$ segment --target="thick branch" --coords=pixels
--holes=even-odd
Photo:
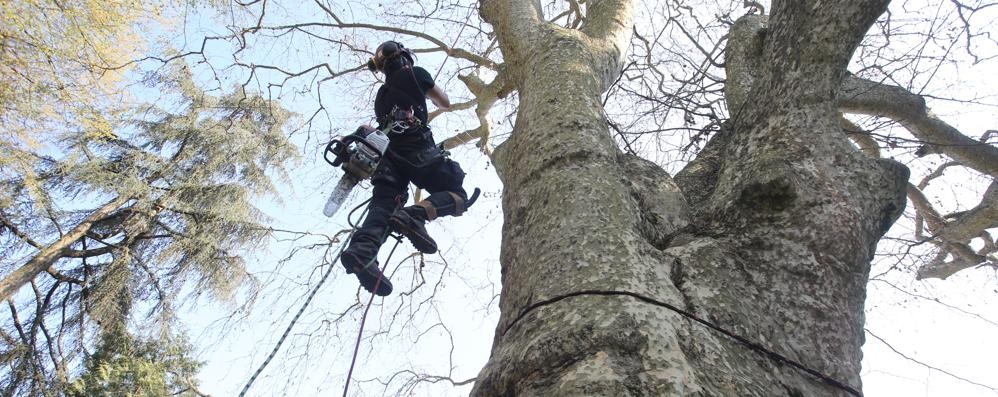
[[[763,93],[780,93],[769,108],[777,109],[783,106],[796,107],[801,104],[822,103],[832,95],[846,73],[847,67],[854,51],[870,27],[885,10],[889,0],[857,0],[843,6],[815,0],[773,1],[761,62],[766,66],[757,77],[759,81],[754,90]],[[758,121],[753,118],[750,122]]]
[[[882,13],[886,11],[889,0],[856,0],[849,2],[848,6],[815,0],[777,0],[772,3],[770,19],[774,53],[788,55],[783,59],[772,59],[792,68],[809,64],[825,64],[834,72],[838,70],[844,71],[854,51],[871,26]]]
[[[19,288],[28,283],[41,272],[45,272],[73,243],[83,237],[90,229],[93,223],[109,215],[133,198],[122,195],[109,202],[96,210],[75,227],[60,238],[43,249],[25,264],[9,274],[0,281],[0,300],[8,300]]]
[[[603,85],[603,91],[609,88],[618,77],[622,70],[626,53],[631,37],[634,11],[633,0],[595,0],[588,3],[587,13],[584,26],[581,30],[591,38],[595,40],[602,60],[597,61],[597,71],[602,75]]]
[[[839,119],[839,123],[842,128],[844,133],[859,147],[861,151],[874,158],[882,158],[877,142],[867,132],[844,117],[840,115]]]
[[[954,241],[967,241],[978,236],[981,232],[990,228],[998,227],[998,182],[992,182],[981,201],[975,208],[963,213],[953,221],[949,222],[944,229],[939,233],[939,237],[945,240]]]
[[[763,40],[763,33],[767,20],[764,16],[747,15],[737,20],[730,30],[728,42],[725,52],[725,65],[726,81],[724,86],[728,107],[733,114],[738,112],[744,103],[752,87],[755,77],[758,72]]]
[[[585,19],[585,25],[581,30],[592,38],[599,39],[609,39],[613,40],[612,37],[617,37],[629,41],[632,22],[633,5],[633,1],[627,0],[594,0],[588,2],[587,13]]]
[[[838,93],[838,105],[842,112],[887,117],[897,121],[909,130],[915,137],[931,147],[936,152],[942,153],[982,173],[998,178],[998,149],[994,146],[973,139],[963,134],[958,130],[930,113],[922,97],[900,87],[892,86],[852,76],[848,76],[843,82]]]
[[[931,205],[928,200],[918,188],[909,184],[907,190],[908,198],[924,221],[931,236],[917,236],[923,239],[928,239],[941,250],[933,260],[918,269],[918,279],[937,278],[944,279],[959,271],[979,265],[989,260],[987,254],[975,252],[969,245],[970,240],[981,235],[986,229],[998,226],[998,183],[992,183],[980,204],[973,209],[963,213],[954,221],[947,222]],[[952,255],[952,260],[947,261],[947,255]]]
[[[476,107],[475,111],[479,126],[447,139],[443,143],[445,149],[450,149],[478,139],[477,147],[485,154],[491,156],[491,148],[489,142],[492,129],[492,123],[488,113],[497,100],[505,96],[512,89],[512,85],[504,68],[490,84],[485,84],[477,75],[459,75],[458,77],[475,97]]]
[[[506,60],[517,62],[519,57],[526,56],[529,51],[529,43],[538,38],[541,32],[540,27],[544,22],[539,2],[531,0],[480,0],[480,15],[483,20],[493,25],[495,32],[500,36],[499,40]]]

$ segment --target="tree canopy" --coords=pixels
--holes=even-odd
[[[66,392],[83,361],[88,361],[88,380],[73,384],[81,394],[122,380],[105,366],[142,366],[149,376],[163,378],[162,363],[134,352],[159,350],[156,337],[141,342],[143,334],[171,336],[176,330],[174,305],[184,287],[225,301],[248,282],[244,254],[267,234],[262,214],[251,203],[252,198],[275,193],[272,178],[286,178],[283,168],[297,156],[283,129],[292,114],[273,102],[244,90],[205,92],[182,63],[137,71],[133,62],[153,36],[142,36],[156,28],[156,17],[165,6],[131,2],[25,2],[3,2],[3,16],[0,82],[0,121],[4,125],[0,163],[0,265],[4,270],[0,286],[11,315],[2,328],[5,395],[54,395]],[[139,363],[113,356],[135,354]],[[191,379],[193,366],[182,375]]]

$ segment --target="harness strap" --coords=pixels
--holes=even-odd
[[[463,214],[466,210],[465,201],[462,197],[453,192],[447,191],[453,199],[455,208],[454,216],[459,216]]]
[[[391,147],[387,148],[385,152],[391,160],[391,161],[405,164],[414,168],[421,168],[435,161],[444,157],[444,153],[436,146],[431,146],[418,152],[412,153],[408,156],[404,156],[391,149]],[[425,134],[432,135],[428,128]]]
[[[427,216],[427,220],[430,221],[436,219],[438,216],[437,210],[433,204],[433,203],[428,200],[422,200],[415,205],[423,207],[425,211]]]

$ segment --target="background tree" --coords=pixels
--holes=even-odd
[[[40,157],[33,178],[52,201],[40,203],[31,192],[31,184],[23,174],[5,174],[2,187],[6,203],[3,209],[5,267],[12,268],[0,282],[0,289],[12,315],[2,331],[7,344],[4,377],[7,394],[54,394],[66,386],[80,357],[88,355],[89,340],[110,338],[128,342],[130,332],[169,336],[175,324],[175,304],[187,285],[194,293],[226,301],[247,282],[244,254],[268,233],[260,223],[262,216],[249,201],[253,197],[273,192],[272,176],[282,177],[281,169],[295,155],[282,130],[290,113],[264,99],[238,92],[217,98],[200,91],[182,67],[169,74],[152,74],[148,84],[172,97],[176,110],[147,106],[133,110],[111,137],[95,137],[75,131],[66,132],[60,142],[61,154]]]
[[[70,385],[67,394],[73,396],[205,396],[194,384],[200,363],[190,360],[190,345],[185,341],[135,341],[129,334],[118,332],[104,333],[93,354],[85,359],[85,372]]]
[[[3,124],[3,156],[0,163],[4,168],[30,176],[34,165],[34,154],[50,141],[53,131],[61,131],[72,125],[90,136],[105,136],[112,133],[108,118],[115,109],[108,106],[116,102],[113,94],[120,93],[119,84],[127,70],[114,68],[137,56],[142,41],[131,24],[145,17],[145,12],[155,12],[155,8],[146,8],[137,2],[127,1],[96,2],[92,1],[61,1],[57,3],[30,0],[4,3],[0,7],[0,65],[0,120]],[[37,195],[44,196],[44,192],[38,190]]]

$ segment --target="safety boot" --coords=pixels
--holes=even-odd
[[[418,204],[403,208],[394,212],[389,219],[389,225],[395,232],[404,235],[418,251],[428,254],[436,253],[438,249],[436,243],[426,230],[425,223],[428,219],[427,209],[422,202]]]
[[[381,272],[379,263],[376,259],[377,251],[377,247],[371,248],[360,245],[352,246],[343,252],[340,259],[348,274],[355,274],[364,289],[379,296],[387,296],[393,291],[393,286],[387,277]]]

